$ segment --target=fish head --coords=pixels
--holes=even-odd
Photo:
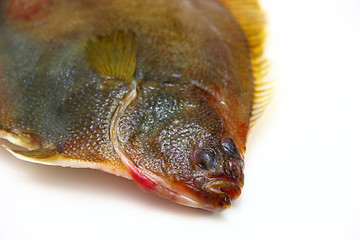
[[[133,180],[143,189],[184,205],[215,211],[220,211],[230,206],[232,201],[240,195],[244,180],[242,154],[233,139],[222,117],[209,102],[204,91],[195,87],[181,86],[169,86],[140,89],[138,96],[122,115],[118,123],[119,127],[117,138],[122,147],[118,151]]]

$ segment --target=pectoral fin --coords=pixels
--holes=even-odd
[[[130,175],[127,170],[124,166],[113,165],[106,162],[99,162],[80,159],[74,159],[65,157],[59,153],[55,150],[49,149],[27,150],[21,150],[13,149],[3,145],[3,147],[16,157],[20,159],[25,161],[47,165],[48,165],[77,168],[85,168],[98,169],[115,175],[124,177],[130,179]]]
[[[16,157],[23,160],[32,162],[36,162],[48,165],[57,165],[51,163],[59,158],[58,157],[55,150],[48,149],[30,150],[19,150],[10,148],[4,145],[2,146]]]
[[[112,34],[105,36],[97,36],[93,39],[89,40],[86,47],[87,60],[91,68],[106,81],[113,81],[121,83],[124,81],[131,83],[136,70],[136,60],[137,44],[135,34],[117,31]]]

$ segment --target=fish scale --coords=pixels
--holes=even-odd
[[[204,1],[200,0],[156,0],[152,1],[136,0],[78,0],[74,1],[66,0],[9,0],[0,2],[0,98],[0,136],[24,149],[7,149],[20,159],[43,164],[98,169],[134,180],[140,188],[184,205],[215,211],[225,210],[240,194],[244,183],[243,164],[248,130],[255,104],[263,105],[264,99],[256,96],[266,96],[262,89],[254,88],[266,84],[260,79],[262,68],[263,15],[255,0]],[[262,108],[256,109],[257,118]]]

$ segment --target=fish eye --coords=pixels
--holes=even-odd
[[[222,139],[221,144],[225,152],[226,153],[231,156],[231,157],[240,159],[241,157],[238,151],[234,142],[231,138],[226,137]]]
[[[201,148],[203,149],[198,149],[195,153],[194,158],[195,156],[195,163],[201,168],[207,170],[212,170],[212,171],[216,170],[218,164],[218,160],[219,158],[215,151],[209,148]]]

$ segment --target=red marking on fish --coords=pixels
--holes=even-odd
[[[42,19],[49,15],[50,13],[48,6],[52,3],[52,0],[12,0],[8,2],[8,3],[6,11],[6,15],[11,18],[21,20],[29,21],[29,22],[33,21],[37,21]]]
[[[151,180],[143,174],[136,169],[131,169],[130,172],[130,174],[132,178],[137,184],[137,185],[145,191],[150,192],[154,189],[157,184]]]

